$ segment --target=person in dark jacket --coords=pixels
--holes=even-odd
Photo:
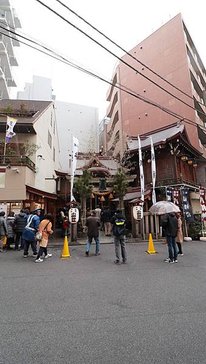
[[[101,220],[103,223],[104,228],[105,236],[111,236],[112,225],[111,224],[111,212],[109,208],[110,207],[105,207],[101,213]]]
[[[161,220],[161,224],[164,229],[165,234],[167,242],[168,248],[169,258],[165,259],[165,262],[173,263],[177,263],[178,262],[177,257],[177,248],[175,239],[176,239],[178,228],[178,222],[175,213],[170,213],[165,215],[164,215]]]
[[[12,211],[10,211],[7,217],[6,221],[8,232],[6,246],[6,250],[10,250],[11,249],[11,245],[15,244],[14,243],[15,234],[14,229],[14,219],[15,221],[14,212]]]
[[[122,263],[125,264],[127,261],[127,255],[125,241],[125,228],[126,222],[121,210],[117,210],[113,217],[111,221],[113,226],[112,229],[114,237],[115,250],[116,260],[113,262],[116,264],[120,264],[120,246],[121,248]]]
[[[33,252],[33,257],[36,257],[37,255],[37,244],[35,236],[38,229],[40,223],[40,219],[39,217],[40,213],[40,209],[36,209],[29,215],[27,219],[27,223],[23,231],[22,236],[22,237],[24,241],[24,258],[27,258],[28,256],[28,251],[30,244]]]
[[[91,216],[88,217],[86,221],[87,230],[87,234],[88,238],[86,246],[86,256],[89,256],[90,249],[93,238],[94,238],[96,245],[96,250],[95,254],[96,256],[100,254],[99,250],[100,250],[99,232],[100,222],[99,218],[96,217],[96,215],[95,211],[91,211]]]
[[[16,234],[15,245],[15,250],[19,250],[23,249],[24,244],[23,243],[22,234],[27,222],[27,216],[24,210],[22,209],[19,214],[15,217],[14,224],[14,229]]]

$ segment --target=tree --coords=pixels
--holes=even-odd
[[[84,227],[86,220],[86,201],[88,197],[90,197],[92,190],[91,180],[91,176],[89,172],[87,170],[83,170],[83,175],[77,179],[74,185],[76,191],[80,196],[81,206],[83,214],[82,215],[82,224]]]
[[[125,195],[127,190],[128,184],[127,178],[125,172],[124,173],[123,169],[119,168],[115,176],[114,177],[114,189],[115,193],[119,198],[119,206],[122,211],[124,211],[124,203],[123,199]]]

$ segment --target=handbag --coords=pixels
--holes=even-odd
[[[41,241],[43,236],[42,237],[42,232],[38,231],[37,230],[35,237],[35,238],[37,241]]]
[[[42,231],[37,231],[35,235],[35,238],[37,241],[41,241],[43,237]],[[44,228],[43,231],[47,231],[45,230],[48,225],[50,222],[51,221],[49,221]]]

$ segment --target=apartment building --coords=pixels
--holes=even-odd
[[[27,207],[31,209],[38,207],[42,208],[47,212],[55,213],[59,179],[55,171],[60,170],[59,161],[59,145],[57,133],[57,128],[53,102],[49,101],[18,100],[0,99],[0,203],[5,210],[10,210],[17,211],[23,207]],[[8,118],[13,118],[17,121],[13,130],[15,134],[9,142],[5,144],[5,137]]]
[[[14,54],[14,46],[19,46],[19,42],[14,34],[8,32],[9,30],[16,31],[14,30],[21,27],[20,22],[15,12],[15,9],[11,8],[9,0],[0,0],[0,22],[1,26],[0,43],[0,99],[5,99],[9,98],[10,88],[12,87],[16,87],[16,85],[12,75],[12,66],[18,66],[18,64]],[[12,38],[8,37],[9,33]]]
[[[106,97],[109,102],[107,116],[111,121],[105,125],[106,145],[106,151],[111,155],[121,158],[126,150],[127,137],[140,135],[151,132],[156,129],[171,125],[177,122],[183,123],[190,143],[205,156],[206,132],[205,126],[206,120],[206,100],[205,96],[206,82],[206,70],[180,13],[148,37],[121,58],[123,61],[131,65],[131,68],[120,62],[116,68],[113,77],[113,84],[119,85],[121,89],[111,86]],[[122,88],[127,89],[130,93],[123,92]]]

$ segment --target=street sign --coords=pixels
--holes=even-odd
[[[143,207],[141,206],[134,206],[133,209],[133,216],[135,220],[141,220],[143,217]]]
[[[69,211],[69,221],[71,224],[75,224],[76,223],[79,221],[79,210],[76,208],[70,208]]]

